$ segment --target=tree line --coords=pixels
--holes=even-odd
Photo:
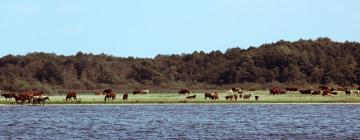
[[[237,47],[228,49],[224,52],[218,51],[214,51],[207,53],[196,51],[190,54],[157,55],[156,57],[152,58],[117,57],[104,54],[96,55],[79,52],[75,55],[70,56],[58,55],[50,53],[35,52],[22,56],[7,55],[0,59],[0,89],[12,91],[35,90],[77,89],[82,90],[89,90],[106,88],[125,89],[139,89],[143,88],[156,89],[174,89],[182,87],[187,87],[199,89],[204,88],[216,88],[235,85],[244,86],[252,86],[255,88],[262,88],[268,86],[296,85],[300,86],[318,84],[334,84],[344,86],[349,86],[360,83],[360,44],[357,42],[335,42],[328,38],[319,38],[315,40],[300,40],[292,42],[281,40],[274,43],[264,44],[258,47],[251,47],[244,49]]]

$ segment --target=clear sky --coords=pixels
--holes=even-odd
[[[224,51],[228,48],[237,47],[246,48],[250,46],[258,46],[264,43],[269,43],[282,39],[292,41],[300,39],[315,39],[319,37],[329,37],[336,41],[360,41],[360,0],[0,0],[0,56],[11,54],[19,54],[23,55],[33,51],[52,52],[59,54],[72,55],[79,51],[96,54],[103,53],[119,56],[153,57],[160,54],[188,53],[201,50],[208,52],[214,50]]]

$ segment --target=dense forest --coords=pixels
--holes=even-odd
[[[319,38],[315,40],[301,40],[290,42],[281,40],[275,43],[268,44],[264,44],[258,47],[250,47],[246,49],[236,48],[229,48],[226,52],[216,51],[205,53],[201,51],[190,54],[166,55],[159,55],[153,58],[115,57],[104,54],[96,55],[79,52],[75,55],[71,56],[66,56],[40,52],[30,53],[24,56],[7,55],[0,59],[0,89],[14,91],[32,90],[39,89],[48,91],[66,89],[89,90],[108,88],[123,89],[140,89],[144,88],[155,89],[174,89],[185,87],[196,89],[220,88],[228,86],[241,86],[245,88],[262,88],[272,86],[285,86],[294,85],[301,86],[325,84],[333,84],[345,86],[349,86],[360,83],[360,44],[356,42],[335,42],[327,38]]]

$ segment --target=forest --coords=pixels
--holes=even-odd
[[[190,54],[157,55],[153,58],[117,57],[104,54],[97,55],[79,52],[75,55],[67,56],[50,53],[35,52],[24,55],[6,55],[0,59],[0,89],[10,91],[41,90],[49,91],[66,90],[93,90],[106,88],[123,89],[176,89],[184,87],[195,89],[215,89],[236,86],[244,88],[264,89],[273,86],[298,86],[302,87],[314,85],[327,84],[346,86],[356,85],[360,83],[360,44],[357,42],[335,42],[329,38],[323,37],[315,40],[300,40],[291,42],[282,40],[274,43],[264,44],[258,47],[251,47],[244,49],[237,47],[228,49],[224,52],[218,51],[214,51],[207,53],[196,51]]]

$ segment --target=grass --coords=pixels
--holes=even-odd
[[[190,100],[186,100],[184,95],[180,95],[176,93],[154,93],[138,95],[129,94],[129,99],[123,102],[121,93],[117,94],[117,99],[114,101],[104,102],[104,95],[98,96],[88,93],[82,93],[77,95],[78,101],[69,102],[65,102],[65,95],[49,96],[50,100],[46,102],[49,104],[151,104],[187,103],[242,103],[360,103],[360,96],[353,95],[349,96],[346,96],[345,93],[341,92],[336,96],[331,96],[309,95],[303,95],[298,92],[289,92],[283,95],[270,95],[268,91],[251,91],[252,96],[250,100],[246,101],[242,99],[235,101],[226,101],[225,99],[226,93],[220,93],[220,100],[216,101],[206,100],[204,98],[204,93],[195,93],[191,95],[197,95],[196,99]],[[13,99],[10,101],[4,98],[0,98],[0,104],[15,104]],[[254,96],[260,96],[259,101],[255,101]]]

